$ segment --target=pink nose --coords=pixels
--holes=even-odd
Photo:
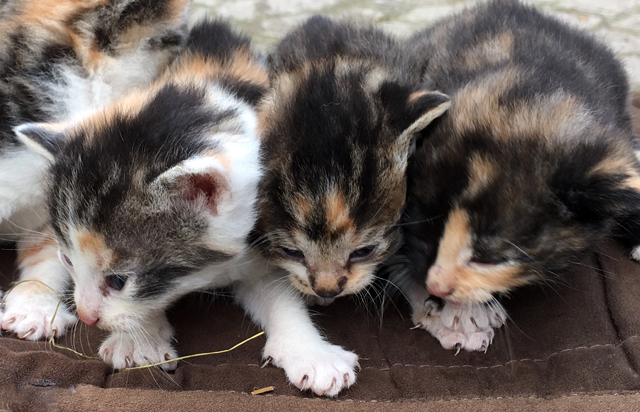
[[[94,326],[98,323],[99,319],[96,314],[89,314],[79,309],[78,312],[78,316],[82,322],[83,322],[89,326]]]
[[[427,288],[428,292],[432,295],[438,297],[443,298],[452,294],[454,290],[446,285],[439,283],[438,283],[434,285],[428,285]]]

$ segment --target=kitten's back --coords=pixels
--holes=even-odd
[[[560,91],[578,97],[604,122],[614,122],[617,126],[630,130],[628,102],[628,85],[624,69],[609,48],[589,34],[551,17],[541,13],[531,6],[510,0],[495,0],[463,11],[419,32],[410,38],[405,44],[420,70],[419,74],[427,86],[440,88],[444,93],[454,93],[470,83],[480,83],[496,75],[503,76],[501,93],[505,99],[514,101],[528,99],[536,95],[547,95]]]

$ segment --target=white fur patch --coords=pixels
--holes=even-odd
[[[51,322],[60,298],[58,294],[63,294],[69,281],[68,273],[62,264],[55,256],[56,245],[48,244],[36,254],[26,258],[20,266],[20,280],[33,280],[17,285],[6,297],[4,310],[0,318],[3,329],[16,333],[18,337],[30,340],[37,340],[49,337],[53,334],[60,336],[64,335],[68,327],[76,322],[76,316],[70,313],[64,304],[60,305],[53,324]],[[23,249],[36,246],[38,242],[21,241],[17,244],[19,249]],[[37,281],[41,281],[53,289],[52,290]]]
[[[155,363],[163,362],[177,357],[177,353],[170,342],[174,332],[163,314],[153,318],[143,328],[126,332],[114,332],[100,345],[99,355],[106,362],[112,364],[115,369],[121,369]],[[161,365],[162,369],[168,371],[176,369],[177,361]]]
[[[633,248],[630,255],[631,255],[631,258],[635,260],[640,262],[640,246],[637,246]]]
[[[43,180],[49,163],[45,158],[30,149],[25,147],[5,152],[0,155],[0,204],[0,221],[13,217],[15,225],[8,223],[2,222],[2,239],[8,232],[13,234],[27,233],[36,227],[41,226],[46,218],[46,208],[44,204]],[[19,213],[20,216],[12,216]],[[25,229],[20,229],[21,225]]]
[[[247,258],[245,264],[238,267],[247,275],[254,274],[235,284],[236,297],[254,321],[263,327],[267,334],[267,342],[262,356],[276,366],[283,368],[290,382],[301,390],[310,390],[320,396],[334,397],[342,390],[354,384],[356,379],[355,370],[358,366],[358,356],[336,345],[332,345],[323,338],[312,322],[302,299],[289,282],[285,272],[271,265],[267,261],[252,253]]]

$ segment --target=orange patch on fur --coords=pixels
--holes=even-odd
[[[344,194],[335,190],[334,190],[326,197],[326,213],[327,223],[330,229],[335,232],[344,232],[352,228],[354,224],[353,220],[350,216],[350,211],[348,205],[346,204]]]
[[[457,134],[462,136],[466,131],[481,128],[491,131],[491,137],[497,140],[506,141],[517,138],[561,139],[580,134],[584,129],[596,127],[588,112],[576,98],[560,91],[553,95],[536,97],[520,103],[516,106],[501,104],[500,99],[502,94],[517,84],[519,77],[519,69],[512,67],[490,75],[463,88],[456,96],[449,118]]]
[[[509,60],[511,57],[513,42],[513,34],[510,32],[503,32],[495,36],[481,42],[465,53],[465,64],[471,68],[477,68],[489,65],[494,65]]]
[[[618,148],[618,152],[603,160],[599,163],[591,170],[590,175],[622,175],[627,177],[621,183],[622,188],[640,192],[640,174],[637,168],[637,161],[635,157],[631,157],[627,154],[633,151],[633,149],[629,147],[624,146]]]
[[[48,295],[55,294],[53,291],[43,284],[39,282],[35,281],[28,282],[22,283],[18,285],[13,289],[12,293],[15,293],[23,295]]]
[[[477,194],[491,183],[494,179],[496,175],[496,169],[494,164],[486,158],[484,158],[476,154],[471,159],[469,162],[469,183],[466,192],[468,195],[473,196]]]
[[[184,55],[173,70],[168,71],[163,78],[166,81],[176,81],[180,84],[187,85],[191,84],[195,81],[209,82],[213,79],[228,76],[241,81],[248,81],[266,88],[269,84],[268,74],[265,68],[254,59],[249,49],[242,49],[235,52],[229,61],[222,63],[220,61],[209,59],[199,55]]]
[[[21,23],[31,23],[39,25],[48,26],[52,24],[58,24],[62,25],[68,18],[84,10],[107,4],[109,0],[103,0],[99,2],[84,0],[67,0],[63,1],[57,0],[30,0],[23,4],[18,20]]]
[[[17,255],[17,262],[20,267],[30,267],[35,266],[47,260],[52,259],[57,260],[57,246],[55,240],[50,238],[48,238],[40,242],[32,244],[28,247],[18,250]]]
[[[81,120],[80,125],[88,138],[88,141],[92,139],[94,135],[93,131],[103,130],[114,118],[122,117],[127,118],[134,118],[156,94],[154,88],[147,88],[135,90],[116,100],[110,103],[101,110]],[[61,126],[67,126],[67,124],[61,124]]]
[[[491,293],[498,292],[505,292],[514,287],[527,283],[529,279],[525,277],[519,277],[520,270],[519,266],[503,265],[485,265],[476,267],[469,265],[469,260],[472,256],[471,243],[472,236],[469,229],[469,217],[466,211],[456,208],[450,215],[445,227],[444,233],[439,246],[437,258],[428,275],[427,286],[437,290],[447,289],[454,291],[447,297],[453,300],[461,302],[475,302],[488,299]]]
[[[292,209],[291,211],[296,220],[301,224],[307,220],[308,215],[312,213],[313,209],[311,202],[302,195],[298,194],[294,203],[291,205]]]
[[[113,258],[114,252],[107,247],[102,236],[94,232],[83,230],[76,235],[77,246],[82,253],[86,255],[93,255],[99,268],[105,268],[109,266]]]
[[[175,19],[182,19],[183,15],[186,11],[191,0],[172,0],[169,7],[169,12],[171,16]]]

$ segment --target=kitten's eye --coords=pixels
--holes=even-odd
[[[373,253],[376,249],[376,246],[368,246],[355,250],[349,257],[349,261],[352,262],[359,262],[368,259]]]
[[[127,277],[120,275],[112,275],[105,278],[105,284],[110,288],[115,290],[118,291],[122,290],[126,283],[127,279]]]
[[[67,255],[63,254],[62,253],[62,257],[63,263],[64,263],[70,267],[73,267],[73,265],[71,261]]]
[[[304,260],[305,257],[303,252],[299,250],[283,247],[281,247],[277,249],[278,251],[283,257],[288,258],[294,260],[300,261]]]
[[[486,255],[484,256],[475,256],[471,258],[469,262],[471,263],[483,265],[496,265],[504,263],[509,259],[505,255],[496,255],[494,256]]]

